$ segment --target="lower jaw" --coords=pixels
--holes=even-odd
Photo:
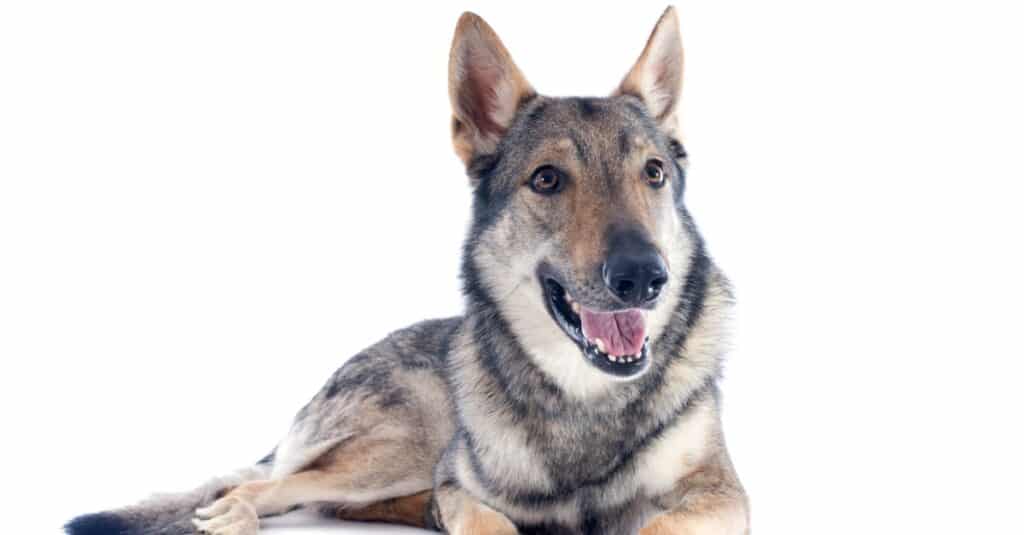
[[[552,319],[556,322],[567,337],[573,341],[581,351],[585,360],[590,364],[611,378],[617,380],[629,380],[634,379],[644,373],[650,367],[649,348],[650,343],[649,338],[645,338],[640,351],[637,355],[625,356],[613,356],[602,351],[584,335],[579,319],[564,299],[564,289],[555,281],[549,279],[543,282],[545,291],[545,298]]]
[[[650,364],[649,351],[649,341],[645,340],[639,355],[628,357],[620,357],[612,356],[602,352],[588,341],[583,343],[581,348],[584,358],[593,366],[615,379],[626,380],[636,378],[647,370]]]

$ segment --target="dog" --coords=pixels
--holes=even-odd
[[[466,305],[464,316],[423,322],[394,333],[347,361],[295,418],[288,434],[264,460],[185,494],[160,496],[124,509],[78,517],[65,526],[68,534],[173,534],[253,535],[262,518],[309,506],[341,519],[402,523],[459,535],[565,534],[734,535],[749,533],[749,502],[729,457],[722,433],[719,384],[733,298],[728,280],[711,260],[685,203],[686,159],[677,124],[683,60],[677,13],[670,6],[659,20],[637,61],[611,96],[599,98],[557,98],[540,95],[529,84],[494,31],[479,16],[467,12],[458,21],[449,58],[449,91],[453,114],[451,129],[455,152],[464,163],[473,189],[472,218],[460,265]]]

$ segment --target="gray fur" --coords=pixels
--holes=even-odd
[[[685,203],[685,153],[671,123],[674,102],[643,95],[643,68],[680,68],[671,52],[675,14],[670,8],[662,18],[643,55],[618,94],[605,98],[555,98],[540,96],[527,85],[495,35],[477,16],[464,15],[456,32],[452,68],[456,151],[465,159],[474,189],[473,218],[465,243],[462,270],[466,309],[463,317],[426,321],[396,332],[351,358],[297,414],[290,430],[265,463],[233,480],[218,480],[187,495],[158,497],[132,508],[73,521],[68,532],[83,535],[104,522],[128,535],[191,534],[190,513],[238,484],[229,497],[251,501],[255,515],[270,515],[311,504],[335,516],[433,489],[433,502],[426,518],[405,521],[464,535],[477,535],[483,524],[465,521],[474,515],[492,527],[513,524],[520,534],[632,534],[667,514],[721,526],[714,533],[746,532],[746,498],[726,452],[721,430],[719,380],[733,298],[729,283],[711,259]],[[545,279],[556,281],[582,305],[598,311],[620,310],[625,306],[605,287],[600,270],[612,244],[609,236],[623,229],[657,249],[670,271],[659,298],[644,305],[650,341],[645,371],[620,382],[591,364],[545,308]],[[548,197],[523,186],[544,165],[560,168],[566,191]],[[642,174],[650,159],[663,162],[667,186],[651,187]],[[315,500],[275,502],[266,496],[315,496]],[[647,102],[657,102],[661,115],[652,118]],[[678,82],[678,71],[652,79]],[[475,61],[493,62],[474,74]],[[260,495],[267,488],[290,490]],[[499,84],[500,92],[480,84]],[[511,109],[515,115],[489,114]]]
[[[79,517],[70,522],[66,528],[70,534],[151,535],[187,535],[197,533],[191,521],[197,508],[209,505],[228,490],[242,483],[267,477],[269,470],[268,466],[259,464],[249,468],[243,469],[231,474],[213,479],[189,492],[157,494],[135,505],[114,511]]]

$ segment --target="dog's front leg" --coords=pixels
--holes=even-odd
[[[451,535],[518,535],[518,531],[514,524],[504,515],[486,505],[462,489],[453,484],[444,484],[435,489],[434,496],[434,518],[438,528]]]
[[[723,500],[716,497],[706,496],[687,507],[682,507],[658,516],[640,531],[640,535],[749,535],[748,516],[745,503],[737,500]]]
[[[735,473],[726,453],[722,451],[702,466],[679,481],[673,491],[659,498],[657,502],[666,512],[656,517],[640,531],[640,535],[749,535],[749,510],[747,497]]]

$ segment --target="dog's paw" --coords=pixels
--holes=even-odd
[[[251,504],[236,496],[229,496],[220,499],[208,507],[197,509],[196,514],[197,518],[193,519],[193,523],[200,533],[204,535],[256,535],[259,527],[259,520],[257,512]]]
[[[462,535],[519,535],[517,528],[508,518],[501,514],[489,509],[483,509],[472,513],[453,531],[453,534]]]

